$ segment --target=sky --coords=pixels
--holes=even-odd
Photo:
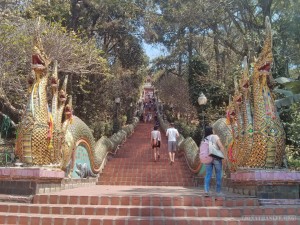
[[[143,47],[145,51],[145,52],[148,56],[150,59],[151,60],[159,56],[163,56],[166,55],[166,52],[162,46],[156,45],[152,45],[146,44],[144,41],[143,43]]]

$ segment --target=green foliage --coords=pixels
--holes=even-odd
[[[281,115],[286,117],[286,121],[285,125],[287,134],[288,143],[293,145],[294,146],[299,149],[300,147],[300,103],[294,103],[283,115]]]
[[[107,82],[110,76],[106,60],[100,56],[99,50],[95,48],[95,43],[92,39],[86,42],[81,39],[73,33],[69,33],[61,24],[55,23],[47,23],[42,19],[40,27],[42,42],[46,55],[53,60],[57,60],[59,65],[59,78],[63,79],[66,75],[70,75],[68,82],[68,94],[73,96],[73,104],[75,114],[81,117],[87,124],[91,124],[94,119],[98,119],[111,111],[105,97],[105,93],[109,92]],[[0,63],[0,72],[2,83],[3,93],[7,101],[4,106],[11,104],[13,106],[4,110],[8,110],[16,108],[19,111],[8,111],[4,112],[16,123],[19,123],[20,115],[16,118],[13,113],[18,112],[20,113],[27,100],[26,96],[27,94],[27,75],[31,73],[31,63],[32,41],[36,24],[36,20],[20,20],[11,23],[3,19],[0,23],[1,30],[0,35]],[[49,68],[51,72],[52,63]],[[101,90],[98,86],[102,86]]]
[[[126,123],[127,121],[127,116],[126,115],[122,115],[121,119],[121,123],[123,127]]]
[[[290,90],[291,92],[295,94],[300,93],[300,80],[294,80],[296,81],[291,81],[283,84],[283,85],[286,90]]]
[[[144,11],[145,4],[143,0],[138,2],[129,0],[128,1],[110,0],[99,1],[93,0],[88,1],[71,1],[70,7],[71,9],[71,19],[68,27],[76,32],[79,32],[90,38],[94,35],[96,37],[97,47],[102,50],[104,57],[108,59],[110,65],[114,65],[116,63],[121,63],[122,68],[131,69],[136,69],[145,64],[144,52],[142,48],[141,41],[138,34],[141,26],[141,22]]]
[[[275,102],[276,107],[279,109],[279,113],[282,113],[285,109],[283,108],[291,106],[293,103],[298,102],[300,101],[300,82],[299,80],[295,80],[288,78],[284,77],[280,77],[275,79],[277,81],[278,85],[273,91],[277,94]]]
[[[106,136],[108,137],[112,135],[112,123],[109,121],[100,121],[95,123],[94,123],[90,125],[90,127],[93,131],[93,133],[95,140],[97,140],[101,138],[102,136]]]
[[[10,138],[14,136],[16,131],[15,129],[16,128],[12,126],[12,122],[10,118],[7,116],[5,115],[2,117],[1,124],[0,137],[5,138],[5,139]]]
[[[188,80],[189,84],[189,91],[191,100],[193,105],[197,107],[199,114],[202,110],[198,104],[198,98],[201,92],[205,94],[208,99],[208,102],[206,107],[213,111],[219,110],[223,110],[224,104],[226,102],[228,102],[230,90],[226,87],[224,83],[215,80],[211,77],[207,76],[208,72],[208,66],[203,60],[198,58],[194,58],[191,63],[191,69],[192,73],[189,76]],[[201,120],[201,118],[198,119]]]
[[[199,146],[202,140],[202,138],[204,135],[203,127],[199,126],[196,127],[198,128],[196,128],[191,136],[192,138],[195,142],[195,144],[196,142]]]
[[[166,120],[170,122],[175,122],[176,120],[176,118],[174,114],[172,109],[171,109],[169,105],[165,105],[164,108],[165,106],[164,111],[164,113],[166,117]]]
[[[189,137],[193,137],[195,132],[197,128],[197,126],[192,124],[188,123],[189,122],[183,119],[178,119],[180,120],[176,120],[174,124],[175,124],[175,126],[178,130],[180,134],[184,136],[185,138]]]
[[[284,120],[284,125],[286,133],[287,143],[286,152],[289,168],[293,169],[300,170],[300,104],[299,102],[291,105],[291,107],[285,107],[281,108],[282,112],[280,116],[283,122]]]
[[[300,171],[300,159],[289,159],[288,161],[288,165],[291,170],[295,170]]]
[[[272,23],[272,29],[274,30],[273,41],[274,66],[273,73],[274,78],[283,76],[286,77],[291,77],[291,70],[293,70],[294,66],[300,64],[300,59],[299,48],[300,40],[299,36],[300,32],[300,20],[299,16],[300,10],[300,1],[282,1],[278,0],[274,2],[272,11],[275,16]]]
[[[36,0],[31,2],[28,6],[22,13],[23,17],[27,19],[34,19],[38,17],[43,17],[46,21],[60,23],[62,24],[62,26],[66,27],[70,19],[70,5],[68,1],[62,0],[53,0],[49,1],[41,0]]]
[[[209,66],[201,59],[197,57],[192,59],[189,66],[190,68],[191,73],[188,75],[189,91],[190,98],[193,105],[196,106],[198,105],[198,98],[201,92],[207,94],[207,90],[206,89],[207,87],[201,83],[200,82],[200,77],[204,77],[207,76],[209,68]]]

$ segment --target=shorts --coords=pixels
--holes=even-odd
[[[177,148],[177,142],[175,141],[168,141],[168,152],[176,152]]]

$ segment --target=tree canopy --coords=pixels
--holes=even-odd
[[[125,115],[131,102],[136,104],[141,93],[141,87],[146,76],[151,74],[159,91],[161,100],[174,106],[174,110],[182,114],[188,108],[192,112],[199,111],[197,96],[202,92],[209,98],[207,109],[221,116],[224,107],[233,91],[233,77],[240,77],[242,59],[247,55],[250,65],[260,51],[263,41],[265,26],[264,22],[267,15],[272,23],[274,61],[272,71],[274,78],[283,77],[299,79],[300,51],[300,21],[299,17],[300,1],[262,0],[249,1],[243,0],[222,0],[218,1],[204,0],[190,0],[186,1],[172,0],[101,0],[6,0],[0,2],[0,67],[1,85],[0,89],[1,113],[9,115],[17,125],[22,113],[26,96],[26,78],[30,73],[30,58],[32,41],[33,21],[38,17],[44,18],[41,32],[46,54],[59,62],[59,77],[70,75],[69,93],[73,96],[75,112],[91,125],[110,123],[114,108],[114,98],[121,97],[121,112]],[[150,44],[163,46],[167,51],[166,55],[157,58],[150,62],[143,49],[143,42]],[[171,83],[181,90],[170,95],[166,90],[170,90]]]

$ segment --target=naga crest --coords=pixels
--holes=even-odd
[[[266,27],[266,35],[263,48],[255,62],[251,79],[246,57],[244,60],[243,65],[244,68],[242,77],[239,83],[235,80],[235,94],[232,101],[229,105],[227,113],[230,116],[228,120],[231,127],[231,131],[232,143],[225,143],[229,153],[231,151],[234,158],[231,160],[235,166],[230,167],[233,171],[237,168],[277,168],[282,166],[284,156],[285,144],[285,133],[276,109],[272,92],[272,86],[273,80],[271,72],[271,68],[273,60],[272,51],[272,39],[270,22],[268,16],[265,21]],[[222,137],[221,139],[225,140],[223,136],[227,134],[218,131],[218,135]],[[215,127],[218,127],[217,122]]]

